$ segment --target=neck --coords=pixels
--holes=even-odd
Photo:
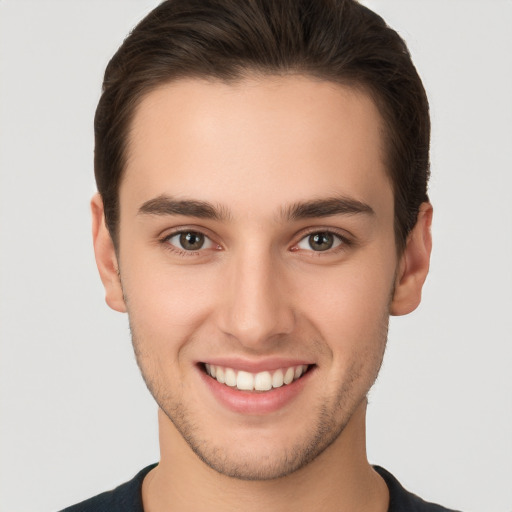
[[[317,510],[343,512],[369,511],[383,512],[387,510],[389,498],[386,484],[367,462],[365,428],[366,400],[360,405],[339,437],[322,453],[305,467],[283,478],[261,481],[245,481],[223,475],[210,468],[195,455],[164,413],[159,410],[159,423],[161,458],[159,465],[148,474],[143,484],[143,500],[145,512],[215,510],[226,512],[243,510],[249,512],[268,509],[289,512]]]

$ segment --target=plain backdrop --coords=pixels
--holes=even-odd
[[[156,408],[140,377],[132,352],[126,316],[108,310],[94,263],[90,232],[89,199],[95,190],[93,178],[93,118],[105,65],[129,30],[158,2],[154,0],[0,0],[0,421],[1,512],[54,511],[130,479],[142,467],[158,459]],[[431,198],[435,208],[434,245],[430,275],[421,307],[409,316],[392,320],[384,368],[369,398],[368,458],[392,471],[406,487],[424,497],[464,511],[512,512],[512,113],[512,2],[507,0],[367,0],[367,4],[381,14],[406,39],[430,97],[433,124]]]

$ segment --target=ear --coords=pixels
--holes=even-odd
[[[120,312],[126,312],[126,308],[119,273],[119,267],[117,257],[112,239],[105,223],[103,202],[99,194],[95,194],[91,201],[93,242],[96,262],[105,291],[107,304],[113,309]]]
[[[421,296],[422,288],[429,270],[430,258],[432,246],[431,225],[432,221],[433,209],[430,203],[426,202],[420,205],[417,221],[414,227],[407,238],[406,246],[401,257],[395,284],[395,288],[390,310],[391,315],[405,315],[415,310],[418,306],[421,300]]]

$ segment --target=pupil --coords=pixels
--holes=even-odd
[[[183,248],[187,250],[198,250],[203,246],[204,242],[204,235],[198,233],[190,232],[180,234],[180,243]]]
[[[334,243],[334,239],[332,234],[328,233],[317,233],[309,236],[309,243],[312,249],[318,251],[324,251],[330,249]]]

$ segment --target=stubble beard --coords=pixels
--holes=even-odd
[[[248,481],[261,481],[281,478],[291,474],[308,465],[336,441],[343,432],[356,410],[366,398],[369,390],[375,382],[381,366],[387,340],[389,318],[386,314],[380,328],[379,337],[371,352],[358,359],[358,365],[353,364],[347,373],[343,383],[328,397],[318,397],[322,401],[308,411],[308,416],[316,415],[316,421],[308,426],[303,434],[292,446],[286,447],[278,454],[274,452],[271,456],[257,458],[254,453],[242,450],[233,454],[226,446],[207,441],[202,433],[209,426],[197,424],[202,418],[194,419],[186,403],[170,390],[165,389],[164,379],[159,379],[156,373],[151,371],[152,362],[142,348],[144,344],[130,321],[130,327],[136,360],[146,385],[160,408],[172,423],[191,449],[208,467],[225,476]]]

